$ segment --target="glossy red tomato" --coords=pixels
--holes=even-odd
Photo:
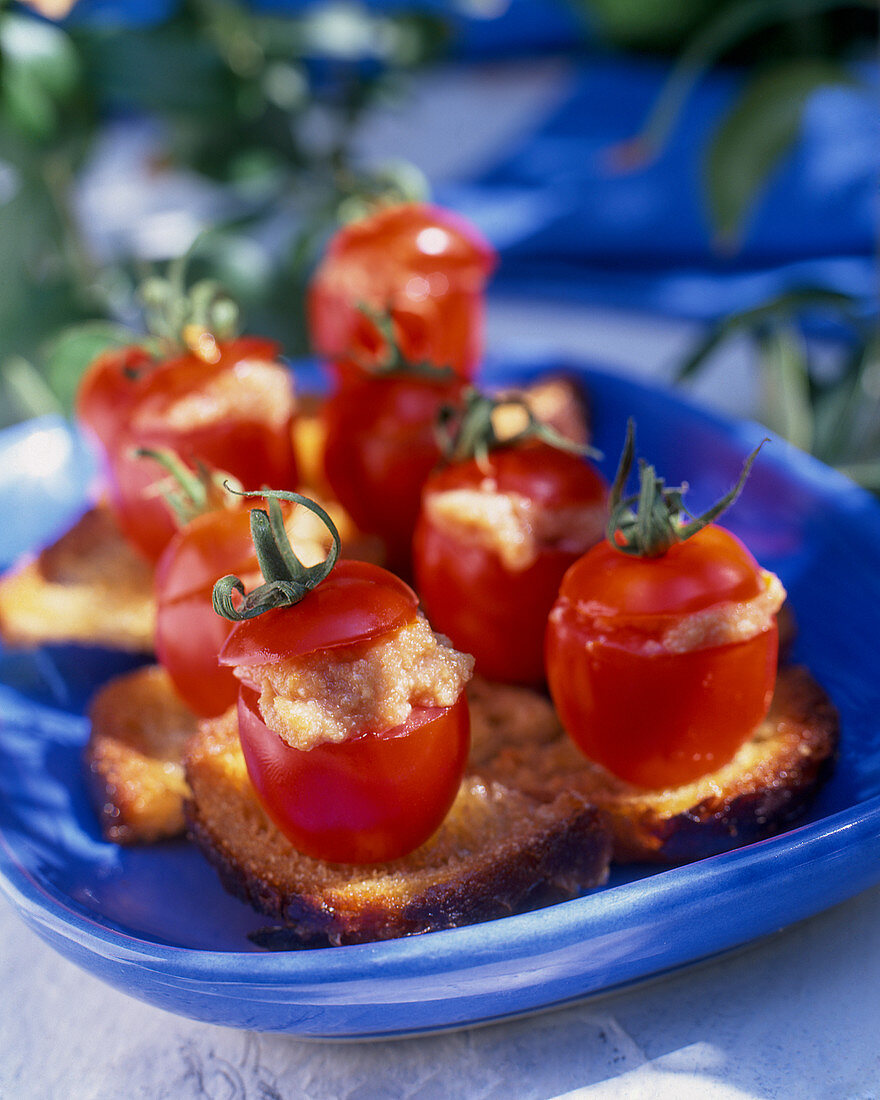
[[[561,538],[539,542],[533,561],[521,568],[511,568],[495,548],[473,534],[433,520],[430,507],[431,498],[446,492],[465,489],[476,491],[489,479],[498,493],[513,493],[551,512],[584,510],[594,531],[592,542],[602,537],[607,501],[607,485],[597,470],[584,459],[539,441],[493,450],[482,467],[474,460],[453,464],[432,475],[425,485],[422,508],[415,531],[413,557],[416,585],[433,628],[448,636],[456,647],[475,656],[477,672],[494,681],[539,685],[544,681],[544,635],[548,616],[565,572],[585,549],[584,541]]]
[[[142,346],[131,346],[108,351],[98,356],[89,367],[80,382],[76,398],[76,417],[105,451],[112,447],[120,431],[124,426],[131,407],[136,400],[138,392],[156,365],[156,360]]]
[[[761,570],[747,549],[727,530],[711,524],[656,558],[627,557],[605,541],[586,553],[566,574],[548,626],[546,645],[547,672],[551,694],[566,730],[586,755],[623,779],[647,789],[681,785],[710,772],[729,761],[767,713],[775,683],[778,637],[775,621],[748,640],[671,652],[663,638],[697,612],[753,599],[762,593]]]
[[[323,419],[326,431],[325,452],[325,476],[337,498],[363,532],[379,535],[385,543],[389,566],[405,573],[409,570],[412,540],[423,484],[441,458],[435,427],[441,407],[459,403],[463,384],[455,377],[440,382],[404,373],[386,376],[362,378],[340,387],[324,404]]]
[[[308,299],[309,330],[314,348],[344,373],[357,372],[383,359],[388,350],[377,327],[360,307],[365,306],[381,315],[390,316],[398,346],[406,359],[451,368],[463,378],[471,378],[482,353],[483,287],[496,261],[495,253],[474,227],[447,210],[432,205],[411,203],[382,208],[366,218],[346,226],[335,235],[311,283]]]
[[[250,509],[242,508],[237,510],[218,509],[200,516],[175,533],[159,560],[155,573],[156,618],[155,648],[157,657],[169,674],[181,698],[198,715],[208,717],[220,714],[236,701],[240,684],[230,667],[218,664],[218,655],[233,625],[215,613],[212,603],[213,585],[220,577],[230,573],[236,573],[246,585],[259,579],[259,570],[250,530]]]
[[[404,725],[384,730],[366,730],[341,743],[323,743],[307,750],[294,749],[262,721],[252,684],[244,686],[239,699],[239,732],[250,778],[266,812],[299,850],[314,857],[340,862],[369,863],[397,858],[415,849],[437,829],[451,805],[461,780],[469,746],[469,716],[463,696],[450,708],[415,708]],[[402,581],[373,564],[341,560],[326,579],[294,606],[274,609],[236,624],[220,654],[222,663],[247,667],[343,647],[367,650],[376,640],[410,622],[416,613],[417,597]]]
[[[415,708],[405,724],[379,734],[367,733],[341,743],[325,743],[304,751],[292,747],[266,726],[259,715],[256,693],[243,687],[239,701],[239,733],[248,772],[265,811],[299,851],[316,858],[337,862],[364,863],[383,862],[407,855],[429,838],[442,823],[459,787],[469,747],[469,715],[463,695],[452,708]]]
[[[275,488],[293,488],[298,478],[291,436],[293,401],[283,369],[278,365],[272,394],[249,398],[246,374],[251,363],[274,364],[279,350],[273,342],[256,338],[243,338],[219,345],[219,358],[211,363],[191,353],[165,362],[148,376],[128,414],[127,428],[118,435],[110,453],[110,502],[123,534],[148,558],[156,561],[176,530],[175,520],[156,487],[168,474],[155,460],[135,456],[135,448],[169,449],[194,469],[199,461],[212,468],[225,471],[249,488],[271,483]],[[200,398],[209,387],[227,406],[220,416],[212,402]]]

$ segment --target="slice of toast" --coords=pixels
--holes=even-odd
[[[72,642],[134,652],[151,651],[155,618],[151,568],[125,542],[106,507],[98,505],[85,512],[75,524],[55,542],[0,579],[0,636],[7,644],[29,646],[56,642]]]
[[[488,787],[495,782],[546,804],[564,792],[574,792],[602,809],[613,833],[615,861],[683,862],[712,855],[782,831],[802,814],[832,768],[838,740],[837,715],[826,696],[804,669],[781,669],[771,714],[729,764],[701,780],[675,789],[648,792],[629,786],[584,758],[568,740],[547,697],[529,689],[474,680],[469,688],[472,740],[468,774]],[[101,689],[91,705],[92,728],[86,755],[90,791],[106,837],[119,843],[145,843],[184,832],[183,802],[190,790],[183,778],[184,749],[196,729],[196,720],[177,697],[165,671],[154,666],[121,676]]]
[[[90,709],[91,730],[84,757],[87,787],[106,839],[121,844],[149,843],[183,834],[185,827],[183,804],[189,791],[184,774],[183,761],[185,744],[195,732],[197,720],[179,698],[166,672],[160,666],[147,666],[109,681],[93,698]]]
[[[499,713],[495,727],[499,748],[492,767],[500,781],[519,786],[537,798],[553,799],[561,790],[578,792],[604,812],[614,835],[614,860],[618,862],[686,862],[717,854],[783,831],[804,813],[833,766],[839,738],[838,715],[824,692],[803,667],[780,668],[774,699],[767,718],[727,765],[696,781],[673,789],[645,791],[625,783],[584,757],[563,732],[550,701],[529,692],[530,700],[509,698],[510,711],[529,705],[540,732],[540,744],[504,744],[507,723]],[[496,710],[503,702],[496,688]]]
[[[320,942],[339,944],[386,939],[487,920],[571,897],[605,881],[610,855],[610,838],[596,810],[578,793],[562,790],[551,798],[536,799],[516,787],[495,780],[489,756],[467,774],[447,818],[434,836],[410,856],[380,865],[360,866],[322,862],[299,854],[264,815],[249,781],[238,741],[236,712],[232,709],[222,717],[202,723],[187,750],[186,773],[193,793],[186,810],[191,834],[219,872],[225,887],[283,926],[262,941],[276,946]]]

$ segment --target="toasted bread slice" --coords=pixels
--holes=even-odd
[[[105,838],[120,844],[148,843],[180,835],[185,831],[183,804],[188,791],[183,765],[184,747],[196,729],[196,718],[180,700],[166,672],[158,666],[148,666],[109,681],[95,696],[90,707],[91,730],[85,753],[87,784]]]
[[[9,644],[26,646],[57,642],[71,642],[135,652],[151,651],[155,618],[151,567],[126,544],[106,507],[98,505],[85,512],[58,540],[0,580],[0,637]]]
[[[597,812],[579,794],[563,790],[551,798],[537,799],[492,777],[492,759],[485,755],[479,768],[466,776],[448,816],[434,837],[408,857],[368,867],[326,863],[299,854],[264,815],[250,784],[239,745],[235,710],[203,724],[187,749],[186,772],[193,794],[186,806],[191,835],[219,871],[225,887],[283,926],[280,943],[328,942],[336,944],[386,939],[486,920],[571,897],[605,880],[611,850],[608,834]]]
[[[546,375],[520,388],[501,390],[497,397],[522,399],[537,419],[553,428],[561,435],[572,442],[583,446],[589,442],[591,432],[587,396],[583,386],[573,374],[555,373]],[[515,434],[524,426],[514,409],[502,406],[493,419],[493,425],[499,438]]]
[[[562,790],[578,792],[605,812],[614,836],[614,861],[685,862],[713,855],[781,832],[803,814],[833,766],[839,735],[838,717],[827,696],[803,667],[780,668],[775,695],[768,717],[728,764],[692,783],[665,790],[644,791],[617,779],[600,766],[585,759],[562,731],[550,702],[529,692],[535,721],[541,730],[541,745],[519,744],[501,748],[492,766],[500,781],[521,787],[535,796],[552,799]],[[499,716],[496,725],[499,740],[507,723]],[[511,700],[511,714],[525,705],[522,700]]]

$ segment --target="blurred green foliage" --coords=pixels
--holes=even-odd
[[[161,126],[163,167],[187,170],[223,185],[233,215],[205,232],[190,266],[193,277],[210,272],[240,301],[251,328],[279,339],[290,354],[304,353],[303,295],[307,273],[324,240],[340,219],[374,196],[422,196],[426,183],[410,165],[363,165],[352,159],[352,139],[369,105],[402,94],[403,77],[445,48],[446,26],[431,15],[378,16],[352,5],[326,5],[294,17],[257,14],[234,0],[186,0],[169,22],[134,30],[118,25],[56,24],[0,7],[0,424],[69,405],[81,369],[96,349],[127,337],[117,321],[136,322],[135,287],[147,272],[134,256],[94,257],[73,209],[74,183],[94,147],[105,119],[123,115],[149,116]]]
[[[704,152],[704,203],[719,252],[735,252],[770,178],[800,137],[804,111],[812,94],[824,87],[855,84],[853,62],[874,56],[878,22],[878,0],[684,0],[680,5],[653,0],[575,0],[597,19],[618,46],[675,53],[668,77],[639,135],[624,148],[626,159],[634,168],[658,153],[676,125],[683,106],[704,75],[721,60],[739,63],[745,70],[742,87],[706,145]],[[762,382],[756,417],[778,434],[880,493],[880,340],[875,317],[865,317],[864,305],[847,296],[818,286],[795,290],[722,320],[704,336],[679,368],[679,382],[697,375],[727,340],[745,337],[752,345]],[[818,355],[816,342],[804,336],[818,324],[833,335]]]
[[[679,368],[678,381],[685,382],[703,370],[723,345],[732,339],[746,339],[753,347],[761,384],[757,416],[768,428],[874,491],[880,493],[880,335],[874,318],[865,318],[862,305],[850,296],[822,287],[806,287],[779,295],[757,307],[728,316],[706,334]],[[830,344],[804,339],[805,324],[833,324],[836,338]]]

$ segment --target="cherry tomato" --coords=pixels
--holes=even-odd
[[[368,642],[399,629],[413,618],[419,599],[409,586],[388,571],[370,563],[343,559],[323,581],[293,608],[279,608],[270,610],[236,625],[221,653],[221,662],[241,667],[275,662],[316,652]]]
[[[434,430],[441,407],[458,404],[463,384],[456,378],[440,381],[408,374],[394,374],[386,376],[365,377],[342,386],[326,402],[322,413],[326,431],[325,450],[325,476],[334,493],[361,531],[380,536],[385,543],[389,567],[408,573],[413,535],[423,484],[440,459],[440,448]]]
[[[335,235],[311,283],[308,300],[309,327],[314,348],[344,373],[359,372],[380,360],[387,349],[377,327],[361,306],[391,317],[398,346],[407,360],[451,368],[463,378],[471,378],[481,356],[484,284],[495,264],[495,254],[476,229],[449,211],[426,204],[405,204],[383,208],[362,220],[347,225]]]
[[[110,502],[123,534],[149,559],[156,560],[174,534],[177,525],[156,486],[168,475],[155,460],[135,456],[135,448],[169,449],[194,468],[198,462],[225,471],[250,488],[269,483],[279,488],[291,488],[296,484],[297,472],[291,437],[293,402],[284,378],[277,379],[281,400],[261,400],[255,405],[247,404],[247,363],[274,363],[279,349],[272,341],[247,337],[219,345],[219,359],[210,363],[191,353],[163,363],[146,379],[129,411],[127,427],[119,433],[110,452]],[[199,394],[211,385],[216,390],[226,388],[230,410],[218,417],[209,404],[199,407]],[[175,421],[173,409],[187,401],[190,411],[184,421]]]
[[[79,421],[105,451],[113,446],[120,431],[124,427],[129,411],[146,379],[156,365],[155,359],[141,346],[130,346],[108,351],[98,356],[89,367],[80,382],[76,398],[76,414]]]
[[[415,708],[405,724],[379,734],[369,733],[341,743],[326,743],[304,751],[292,747],[266,726],[258,714],[256,693],[243,687],[239,701],[239,734],[248,771],[264,810],[298,850],[312,857],[338,862],[364,863],[383,862],[404,856],[426,841],[442,823],[459,787],[469,747],[469,719],[463,695],[452,708]]]
[[[438,828],[458,791],[469,747],[469,715],[463,696],[451,707],[414,708],[406,722],[389,730],[367,729],[340,743],[322,743],[307,750],[295,749],[263,723],[252,684],[244,683],[239,699],[239,733],[251,781],[268,815],[299,850],[316,858],[355,863],[385,861],[407,854],[426,840]],[[378,639],[409,623],[416,616],[417,597],[402,581],[375,565],[344,560],[295,606],[276,608],[236,624],[221,652],[220,661],[242,668],[343,647],[367,650]]]
[[[240,684],[230,668],[218,664],[218,655],[233,625],[215,613],[212,603],[212,589],[218,578],[233,572],[246,582],[259,578],[259,570],[250,531],[250,509],[237,510],[219,509],[199,516],[176,533],[159,559],[155,573],[156,617],[155,649],[157,657],[173,681],[179,695],[195,714],[205,717],[218,715],[236,702]]]
[[[564,727],[586,755],[623,779],[644,788],[675,787],[713,771],[731,759],[767,713],[775,682],[778,642],[776,622],[746,640],[697,648],[670,648],[663,639],[695,613],[756,598],[763,592],[761,570],[747,549],[727,529],[711,524],[654,558],[625,556],[605,541],[586,553],[566,574],[547,628],[546,657],[550,691]]]
[[[544,680],[544,636],[548,615],[556,598],[563,575],[584,550],[584,542],[566,543],[565,538],[539,543],[532,561],[521,568],[511,568],[495,548],[474,534],[436,522],[431,516],[430,501],[439,494],[457,490],[477,491],[490,480],[496,493],[515,493],[545,511],[585,509],[595,527],[594,541],[602,536],[608,492],[602,475],[584,459],[538,441],[493,450],[481,466],[476,460],[453,464],[433,474],[427,481],[413,545],[415,579],[427,616],[436,630],[448,636],[456,647],[475,656],[477,672],[492,680],[539,686]]]

